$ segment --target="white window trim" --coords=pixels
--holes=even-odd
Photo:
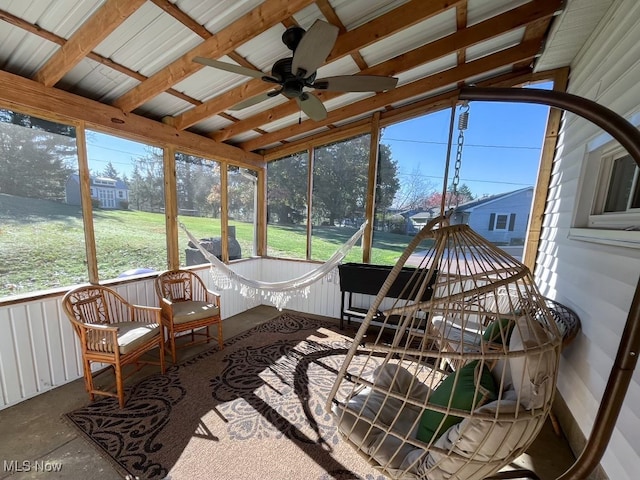
[[[568,238],[572,240],[615,246],[640,249],[640,231],[615,230],[588,228],[570,228]]]
[[[606,192],[608,185],[604,185],[609,179],[603,180],[603,169],[603,162],[621,152],[627,152],[608,133],[604,132],[587,143],[585,162],[586,166],[580,181],[581,187],[574,217],[573,227],[569,229],[568,238],[573,240],[633,248],[640,248],[640,223],[640,211],[617,212],[593,214],[603,203],[602,192]],[[640,124],[640,112],[635,112],[626,118],[637,128]]]

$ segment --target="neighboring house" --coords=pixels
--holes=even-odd
[[[434,213],[434,209],[428,209],[424,211],[421,211],[413,215],[409,216],[409,219],[413,228],[413,231],[418,232],[426,225],[428,221],[432,220],[437,215]]]
[[[489,196],[462,204],[456,208],[451,218],[451,224],[467,224],[477,233],[493,243],[500,245],[524,245],[533,196],[533,186],[518,190]]]
[[[106,209],[118,209],[123,208],[122,202],[129,202],[129,190],[125,183],[118,179],[114,179],[105,177],[94,177],[90,177],[91,198],[100,200],[100,207]],[[65,199],[67,204],[74,205],[81,205],[81,199],[79,179],[78,174],[71,174],[67,180],[65,188]]]

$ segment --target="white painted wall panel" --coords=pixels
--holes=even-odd
[[[572,223],[578,208],[577,201],[582,183],[588,144],[603,135],[601,129],[574,115],[567,114],[561,131],[536,268],[536,278],[543,293],[576,310],[583,324],[582,333],[564,353],[558,383],[558,389],[585,436],[589,436],[615,356],[640,272],[640,250],[631,248],[582,242],[568,238],[569,228],[579,226]],[[640,111],[640,5],[634,0],[622,0],[614,3],[614,11],[609,12],[581,51],[572,67],[568,92],[592,99],[628,118]],[[640,462],[639,419],[637,400],[640,390],[637,370],[610,443],[601,463],[609,478],[620,480],[637,478],[637,466]]]

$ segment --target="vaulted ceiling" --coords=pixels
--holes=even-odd
[[[336,130],[356,132],[377,111],[386,122],[396,121],[419,107],[451,103],[459,86],[469,83],[511,85],[535,79],[536,58],[545,51],[552,21],[560,12],[561,0],[510,1],[506,0],[103,0],[0,0],[0,89],[14,89],[5,99],[6,107],[31,94],[46,95],[61,115],[66,101],[80,111],[88,109],[87,120],[97,122],[95,115],[111,116],[112,122],[126,124],[129,118],[144,118],[138,129],[165,131],[168,138],[207,139],[206,145],[221,145],[216,154],[243,157],[233,152],[258,152],[274,158],[300,146],[311,136],[318,137]],[[296,25],[308,30],[318,18],[338,27],[339,34],[324,64],[318,69],[317,78],[339,75],[381,75],[398,77],[397,87],[388,91],[347,93],[311,89],[329,111],[325,120],[309,120],[295,100],[279,94],[244,109],[233,109],[240,102],[275,89],[272,83],[193,62],[194,57],[216,59],[269,74],[275,61],[293,55],[280,38],[287,28]],[[97,103],[75,102],[77,96]]]

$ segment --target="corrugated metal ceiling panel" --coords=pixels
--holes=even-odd
[[[365,23],[392,10],[405,3],[410,0],[331,0],[330,4],[348,31],[352,30]]]
[[[466,53],[466,61],[468,62],[476,60],[480,58],[500,51],[519,44],[522,40],[526,29],[523,27],[495,37],[467,48]]]
[[[151,100],[147,102],[135,111],[139,114],[143,112],[145,116],[152,116],[160,119],[166,116],[171,116],[180,114],[192,107],[193,105],[167,93],[162,93]]]
[[[211,67],[206,66],[174,85],[175,89],[184,93],[193,98],[204,101],[221,94],[250,80],[250,78]],[[224,55],[220,60],[230,63],[236,63]]]
[[[58,87],[71,91],[82,92],[90,98],[106,103],[110,103],[121,95],[125,93],[130,89],[136,86],[139,82],[131,77],[92,60],[85,58],[68,73],[63,78],[59,83]]]
[[[43,10],[36,23],[42,28],[64,38],[68,38],[98,9],[106,2],[102,0],[56,0],[51,2],[47,2],[47,8]]]
[[[376,65],[382,62],[390,59],[398,55],[439,39],[456,31],[456,24],[455,9],[449,9],[441,14],[426,20],[395,34],[381,40],[370,46],[363,48],[360,52],[369,66]]]
[[[172,62],[202,42],[202,38],[167,14],[151,2],[147,2],[119,26],[102,42],[95,48],[96,52],[146,76],[151,76],[159,70]]]
[[[524,4],[529,3],[529,0],[468,0],[467,9],[467,25],[471,26]]]
[[[3,69],[9,72],[28,78],[32,77],[53,53],[58,50],[59,46],[16,27],[14,27],[3,22],[0,29],[0,44],[3,48],[0,51],[0,63]]]
[[[286,29],[282,24],[278,24],[235,49],[243,57],[259,69],[270,74],[272,65],[277,60],[284,57],[291,57],[292,53],[281,40],[282,35]]]

